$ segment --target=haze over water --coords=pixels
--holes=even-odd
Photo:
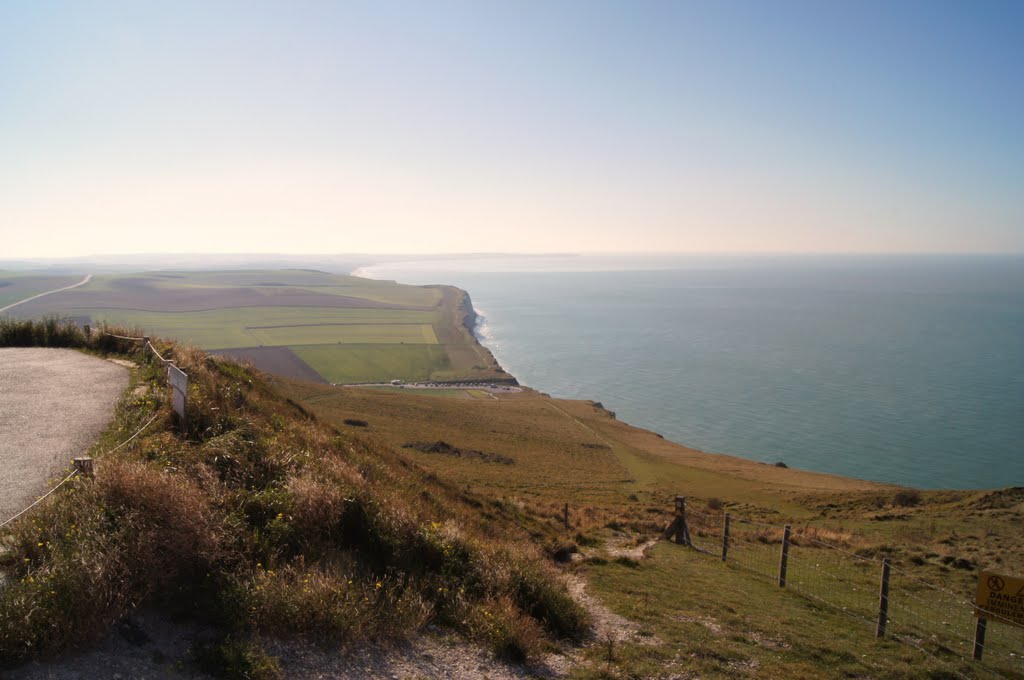
[[[359,270],[358,274],[408,283],[449,283],[468,290],[484,321],[479,332],[502,366],[525,384],[558,397],[597,400],[631,424],[655,430],[670,439],[699,449],[820,471],[929,488],[976,488],[1024,485],[1024,258],[1017,256],[628,257],[496,257],[388,263]]]

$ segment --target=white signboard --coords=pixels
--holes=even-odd
[[[185,409],[188,379],[187,375],[178,368],[172,365],[168,365],[168,379],[172,389],[172,406],[184,425],[185,419]]]

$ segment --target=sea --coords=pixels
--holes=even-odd
[[[924,488],[986,488],[1024,486],[1024,256],[467,256],[382,262],[356,271],[358,275],[413,284],[444,283],[467,289],[481,320],[476,333],[504,368],[525,384],[559,398],[599,400],[622,420],[693,448],[793,467]]]

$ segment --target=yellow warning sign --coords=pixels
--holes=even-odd
[[[975,617],[990,619],[1024,627],[1024,578],[1007,576],[983,570],[979,577],[976,599]]]

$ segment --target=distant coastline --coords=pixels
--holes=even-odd
[[[361,268],[360,274],[412,284],[448,282],[470,292],[487,310],[486,336],[476,328],[474,335],[516,379],[561,399],[598,399],[627,422],[704,451],[726,451],[750,460],[928,489],[1024,486],[1024,461],[1016,453],[1024,436],[1024,396],[1017,377],[1024,374],[1024,257],[970,256],[721,257],[645,258],[587,258],[458,262],[458,269],[441,262],[405,269],[400,262]]]

